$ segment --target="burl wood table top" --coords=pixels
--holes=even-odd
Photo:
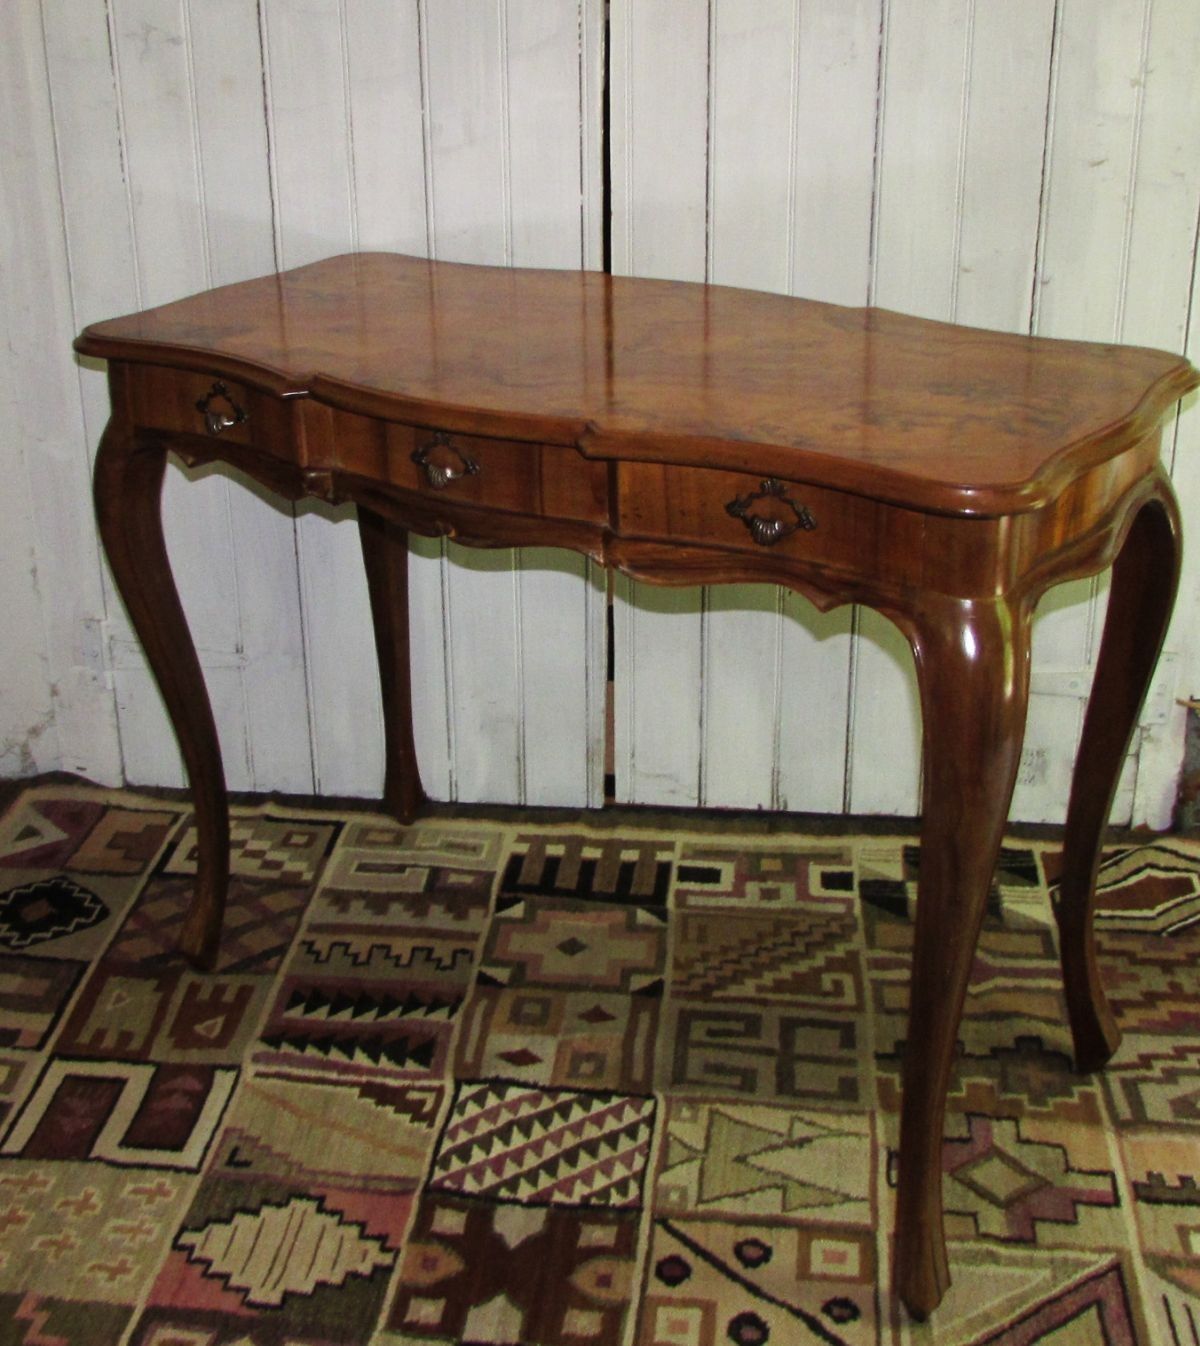
[[[1117,455],[1150,432],[1198,377],[1184,358],[1159,351],[993,333],[871,309],[858,309],[724,287],[563,272],[478,267],[388,254],[352,254],[224,288],[88,328],[76,344],[82,354],[226,374],[271,393],[311,397],[345,410],[472,433],[577,447],[585,456],[745,470],[844,489],[912,508],[962,515],[996,515],[1038,509],[1084,469]]]

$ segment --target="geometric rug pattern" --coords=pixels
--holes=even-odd
[[[1061,851],[1054,840],[1006,841],[976,957],[949,1098],[942,1165],[952,1287],[930,1321],[914,1325],[891,1294],[892,1226],[910,948],[921,856],[913,836],[721,831],[713,821],[609,813],[552,825],[527,812],[477,818],[439,808],[409,827],[374,813],[264,805],[234,809],[229,910],[216,971],[197,973],[174,950],[195,873],[195,830],[185,796],[33,783],[0,816],[0,1346],[891,1346],[1197,1346],[1200,1341],[1200,842],[1157,837],[1112,845],[1100,870],[1099,964],[1124,1041],[1106,1070],[1084,1077],[1072,1071],[1051,916]]]

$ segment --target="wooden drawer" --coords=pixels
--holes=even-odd
[[[136,427],[188,438],[173,446],[189,463],[215,458],[238,462],[271,486],[293,496],[304,491],[297,480],[288,476],[298,464],[298,439],[295,409],[303,400],[272,395],[225,376],[130,363],[119,377],[128,415]]]
[[[254,443],[259,396],[233,379],[148,365],[130,367],[128,383],[131,413],[135,424],[141,427],[198,435],[244,445]]]
[[[741,473],[673,465],[623,462],[618,469],[617,530],[620,536],[717,547],[800,564],[813,564],[862,575],[888,576],[895,581],[911,582],[921,571],[930,516],[839,491]]]
[[[372,419],[335,410],[328,444],[310,453],[307,466],[344,472],[420,494],[447,506],[460,504],[530,516],[604,524],[608,517],[608,469],[606,463],[587,460],[572,447],[454,433]]]

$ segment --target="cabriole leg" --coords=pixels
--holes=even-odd
[[[1064,840],[1063,868],[1056,912],[1066,999],[1077,1068],[1086,1072],[1101,1067],[1114,1053],[1121,1038],[1103,991],[1096,960],[1093,923],[1095,887],[1103,835],[1122,768],[1168,627],[1178,582],[1180,558],[1180,532],[1177,505],[1164,476],[1157,496],[1139,509],[1113,567],[1110,596],[1098,662],[1074,773]]]
[[[407,530],[360,505],[358,509],[359,530],[369,591],[381,684],[386,748],[384,803],[389,812],[402,822],[410,822],[425,800],[413,741],[408,596],[408,553]]]
[[[197,829],[197,873],[193,900],[186,914],[179,949],[198,967],[212,969],[217,957],[229,875],[229,823],[225,781],[216,730],[201,668],[171,573],[161,522],[161,492],[167,452],[161,444],[139,439],[114,419],[105,430],[95,462],[94,493],[100,535],[117,587],[161,693],[180,748],[192,793]]]
[[[946,1093],[973,956],[1007,816],[1021,750],[1028,698],[1029,616],[1023,605],[994,600],[945,600],[922,611],[912,633],[924,719],[924,785],[919,876],[909,1014],[904,1064],[895,1244],[895,1280],[898,1294],[913,1315],[922,1319],[939,1303],[949,1283],[942,1213],[941,1160]]]

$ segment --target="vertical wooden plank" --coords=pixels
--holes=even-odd
[[[956,242],[960,203],[961,141],[969,87],[969,20],[975,5],[952,0],[888,0],[882,94],[873,303],[911,313],[945,320],[953,310]]]
[[[1099,340],[1120,339],[1135,157],[1141,122],[1150,0],[1119,0],[1097,8],[1066,0],[1060,9],[1056,66],[1050,112],[1039,265],[1034,295],[1034,330],[1042,335]],[[1044,602],[1035,633],[1035,667],[1087,670],[1103,620],[1106,584],[1102,579],[1061,586]],[[1033,705],[1028,750],[1040,754],[1047,788],[1026,790],[1017,798],[1022,817],[1048,821],[1061,820],[1065,801],[1065,786],[1078,744],[1084,706],[1059,700],[1056,706]]]
[[[651,6],[632,0],[613,0],[610,6],[612,239],[614,273],[678,279],[704,280],[706,268],[709,5],[690,0],[663,0]]]
[[[1075,0],[1063,0],[1059,28],[1059,58],[1053,104],[1036,320],[1040,334],[1110,341],[1119,337],[1134,172],[1144,96],[1149,0],[1115,0],[1104,6],[1090,6]]]
[[[584,179],[591,178],[590,199],[597,200],[598,163],[585,161],[583,125],[591,111],[581,102],[582,23],[599,19],[599,10],[569,5],[547,7],[539,0],[508,0],[505,6],[504,91],[508,112],[511,233],[511,261],[516,265],[577,268],[585,263]],[[523,802],[581,805],[602,801],[602,723],[595,712],[602,700],[606,669],[589,637],[603,619],[604,589],[590,581],[587,559],[573,554],[523,548],[517,555],[517,647]]]
[[[7,628],[0,661],[0,774],[22,774],[65,767],[116,784],[121,769],[114,703],[105,675],[101,636],[104,596],[88,487],[88,459],[77,371],[69,348],[74,328],[53,119],[40,6],[31,0],[21,0],[6,12],[6,41],[0,51],[0,161],[0,324],[7,352],[0,384],[0,470],[10,489],[0,557],[0,606]]]
[[[457,1],[426,6],[424,11],[431,190],[432,247],[436,256],[450,260],[504,264],[512,261],[511,146],[504,75],[507,41],[507,6],[500,2],[481,6]],[[452,725],[452,797],[465,800],[515,801],[521,798],[525,775],[521,735],[516,558],[512,550],[483,554],[450,544],[442,590],[446,607],[448,707]]]
[[[460,2],[425,9],[432,241],[436,256],[464,261],[578,267],[584,259],[583,182],[596,198],[596,165],[581,161],[581,12],[597,24],[600,10],[543,6],[528,0],[501,0],[485,9]],[[582,559],[504,552],[481,555],[450,545],[443,585],[447,616],[446,683],[451,718],[452,786],[456,798],[583,804],[599,796],[597,688],[604,676],[593,639],[600,598]]]
[[[780,292],[788,288],[789,241],[787,231],[793,159],[793,98],[799,56],[796,0],[763,0],[753,6],[713,0],[712,44],[709,62],[709,230],[707,274],[712,282]]]
[[[710,280],[861,303],[867,298],[880,14],[878,5],[775,2],[752,8],[718,4],[713,34],[710,157]],[[850,613],[819,615],[798,596],[767,589],[723,586],[708,593],[704,624],[704,687],[702,797],[707,804],[813,809],[842,807]],[[825,205],[855,218],[841,237],[817,224]],[[843,110],[835,119],[824,113],[832,104]]]
[[[1194,129],[1200,122],[1200,83],[1194,76],[1200,64],[1200,8],[1183,0],[1155,0],[1147,45],[1146,76],[1130,232],[1122,339],[1132,342],[1185,350],[1194,364],[1200,359],[1200,252],[1197,221],[1200,217],[1200,161]],[[1183,572],[1176,611],[1165,647],[1175,653],[1180,685],[1166,678],[1166,722],[1151,725],[1142,731],[1135,792],[1130,802],[1131,822],[1162,828],[1171,825],[1184,743],[1186,712],[1178,697],[1194,693],[1200,656],[1194,617],[1200,603],[1200,561],[1195,547],[1185,543]],[[1172,469],[1187,529],[1200,515],[1200,466],[1200,399],[1190,394],[1176,426],[1166,427],[1163,454]]]
[[[213,284],[229,283],[275,270],[276,262],[262,58],[257,6],[248,0],[188,0],[184,7],[194,96],[198,169],[209,275]],[[238,615],[237,662],[245,726],[245,782],[240,788],[309,792],[314,788],[310,742],[293,509],[238,473],[226,472],[232,484],[226,494]]]
[[[608,0],[580,0],[580,39],[579,60],[581,155],[582,264],[587,269],[602,270],[604,266],[604,236],[606,231],[604,185],[607,146],[605,136],[607,50],[609,43],[608,18]]]
[[[195,110],[195,130],[198,173],[208,263],[213,285],[224,285],[270,272],[276,267],[260,32],[256,5],[249,0],[187,0],[184,6]]]
[[[608,43],[608,0],[581,0],[580,82],[582,266],[597,271],[605,266],[604,239],[610,233],[605,215],[611,204],[604,191],[608,145],[605,134],[607,49]],[[609,579],[604,569],[589,561],[584,574],[591,593],[585,601],[586,683],[587,805],[598,808],[604,804],[608,723],[609,603]]]
[[[451,773],[452,758],[446,661],[447,635],[443,585],[446,572],[443,546],[439,540],[410,535],[409,550],[410,643],[412,655],[412,690],[414,741],[424,789],[430,798],[447,801],[455,797]]]
[[[790,211],[792,222],[791,292],[810,298],[858,306],[869,298],[875,169],[874,165],[883,16],[882,0],[800,0],[798,54],[793,122],[794,164]]]
[[[47,0],[42,6],[47,65],[74,315],[79,326],[138,307],[140,296],[134,262],[130,213],[106,0],[69,4],[67,0]],[[87,442],[96,445],[109,415],[104,364],[93,361],[81,363],[80,384]]]
[[[102,0],[69,6],[59,0],[43,6],[48,73],[55,120],[63,210],[77,325],[139,307],[144,298],[135,256],[134,215],[139,204],[126,160],[125,129],[116,32],[119,19]],[[123,680],[145,669],[115,594],[108,602],[114,660],[113,677],[126,778],[168,784],[183,783],[177,755],[161,704],[155,695],[132,698]],[[87,443],[96,444],[109,411],[103,366],[94,363],[80,375]],[[121,659],[122,650],[133,652],[130,660]],[[98,219],[106,221],[103,229],[95,227]]]
[[[266,68],[273,193],[276,206],[276,248],[280,266],[288,268],[356,247],[346,49],[340,0],[262,0],[261,19]],[[305,661],[315,785],[319,793],[375,796],[382,787],[383,757],[382,722],[366,585],[352,507],[333,509],[307,501],[296,510],[296,547],[303,611]]]
[[[429,103],[433,225],[437,256],[442,259],[502,265],[511,262],[511,153],[501,54],[506,48],[507,7],[502,0],[491,0],[485,5],[470,5],[464,0],[448,0],[425,8],[426,65]]]
[[[788,593],[783,596],[780,627],[780,684],[773,803],[781,809],[838,814],[843,810],[848,726],[852,610],[849,606],[822,615],[799,595]]]
[[[431,252],[431,220],[427,180],[430,170],[423,64],[421,4],[416,0],[384,7],[371,0],[346,0],[345,14],[349,77],[353,186],[359,246],[365,249],[392,249],[425,256]],[[443,601],[445,571],[442,545],[434,540],[411,537],[410,542],[409,581],[414,734],[424,787],[432,799],[452,798],[446,655],[447,629]]]
[[[960,217],[955,263],[953,317],[956,322],[1011,331],[1029,330],[1037,247],[1042,167],[1054,21],[1054,0],[976,0],[972,12],[969,78],[969,104],[965,116]]]
[[[141,305],[163,303],[209,285],[208,244],[200,202],[200,179],[183,4],[157,4],[150,0],[110,0],[111,39],[129,197],[129,214]],[[244,715],[236,714],[240,699],[226,683],[238,683],[238,669],[229,660],[208,658],[210,652],[229,653],[238,649],[239,626],[228,509],[228,483],[217,473],[188,481],[195,473],[169,471],[163,493],[164,531],[179,592],[206,674],[213,703],[236,716],[218,721],[230,781],[248,784],[248,756]],[[118,627],[113,649],[121,658],[115,669],[127,774],[134,782],[154,782],[169,769],[169,784],[181,784],[170,731],[147,674],[139,646]]]
[[[345,25],[349,79],[348,90],[352,139],[352,170],[358,246],[365,250],[392,250],[421,255],[428,252],[419,11],[416,0],[381,6],[374,0],[345,0]]]
[[[1016,8],[981,0],[917,5],[914,0],[897,0],[889,6],[882,108],[874,303],[932,317],[1021,330],[1028,322],[1044,148],[1042,111],[1046,104],[1053,16],[1052,0],[1023,0]],[[911,656],[895,629],[874,613],[862,613],[855,663],[849,804],[852,811],[914,813],[919,805],[920,712]]]
[[[583,265],[582,177],[586,167],[581,160],[583,108],[581,104],[580,58],[582,7],[578,2],[548,6],[541,0],[503,0],[504,38],[501,67],[507,116],[508,202],[511,215],[510,258],[513,265],[576,269]]]
[[[709,6],[681,0],[649,6],[630,0],[614,0],[610,8],[612,239],[614,272],[701,281],[706,275],[708,185],[707,177]],[[666,804],[694,803],[698,796],[701,747],[702,591],[698,588],[657,590],[621,579],[614,592],[614,640],[616,648],[615,766],[617,798],[632,802]]]
[[[81,325],[137,307],[137,291],[106,6],[103,0],[67,5],[64,0],[48,0],[41,6],[48,92],[53,129],[68,295],[57,299],[70,308],[69,329],[59,332],[62,356],[68,359],[70,337]],[[88,484],[64,477],[59,498],[50,505],[38,501],[39,515],[48,508],[83,551],[75,556],[66,546],[58,554],[66,571],[75,573],[55,586],[57,609],[72,626],[84,649],[80,663],[93,669],[93,677],[108,684],[106,630],[109,619],[120,628],[125,619],[100,562]],[[104,365],[80,361],[59,398],[49,398],[46,405],[82,410],[84,459],[74,471],[90,472],[90,455],[103,430],[109,411]],[[98,726],[107,721],[109,747],[92,763],[84,735],[74,738],[80,749],[73,760],[64,735],[64,765],[114,784],[125,776],[120,737],[124,731],[111,686],[95,702]],[[76,727],[85,730],[86,708]]]
[[[954,244],[958,205],[959,146],[965,83],[965,54],[969,6],[950,0],[918,5],[917,0],[890,0],[887,11],[881,92],[876,237],[872,301],[884,307],[944,318],[952,312]],[[920,716],[913,665],[907,644],[890,622],[868,609],[860,609],[856,626],[846,801],[850,812],[915,814],[919,805]]]
[[[12,372],[7,363],[0,367],[0,471],[6,484],[6,533],[0,560],[0,609],[5,615],[7,638],[0,642],[0,678],[6,694],[0,699],[0,778],[28,776],[60,768],[60,750],[50,689],[52,682],[38,572],[38,551],[31,491],[24,447],[24,420]],[[16,212],[0,181],[0,243],[9,244],[7,224]],[[12,350],[19,336],[10,326],[9,307],[5,303],[0,324]],[[0,295],[7,299],[7,276],[0,272]],[[12,103],[0,92],[0,109],[12,111]],[[0,72],[9,75],[10,62],[0,55]]]
[[[882,0],[802,0],[799,6],[799,30],[793,108],[793,171],[789,208],[792,243],[789,291],[807,297],[855,306],[868,302],[871,282],[872,217],[883,16]],[[788,594],[783,605],[780,706],[775,793],[780,808],[839,813],[845,804],[854,611],[848,607],[820,615],[804,599]]]
[[[777,291],[787,289],[790,254],[788,220],[793,163],[792,110],[798,52],[795,0],[774,0],[751,7],[714,0],[709,63],[709,226],[707,276],[713,282]],[[773,803],[780,715],[782,593],[773,585],[711,586],[705,596],[702,634],[700,803],[711,806],[766,807]]]
[[[143,302],[153,303],[218,282],[270,270],[274,262],[257,22],[246,3],[196,10],[189,0],[170,6],[139,0],[120,0],[111,7],[137,266]],[[297,728],[305,723],[305,690],[298,642],[299,620],[290,511],[265,508],[266,493],[233,488],[229,474],[170,473],[164,493],[164,520],[177,581],[206,672],[231,787],[249,789],[269,780],[279,788],[311,788],[309,748]],[[135,677],[138,694],[123,697],[134,717],[157,700],[144,695],[140,656]],[[227,218],[232,199],[240,202],[240,220]],[[126,759],[134,770],[136,745],[131,742]],[[256,769],[255,736],[262,754]]]
[[[639,585],[620,575],[614,585],[614,719],[616,794],[620,801],[664,805],[695,805],[699,795],[701,654],[699,636],[700,590]]]

